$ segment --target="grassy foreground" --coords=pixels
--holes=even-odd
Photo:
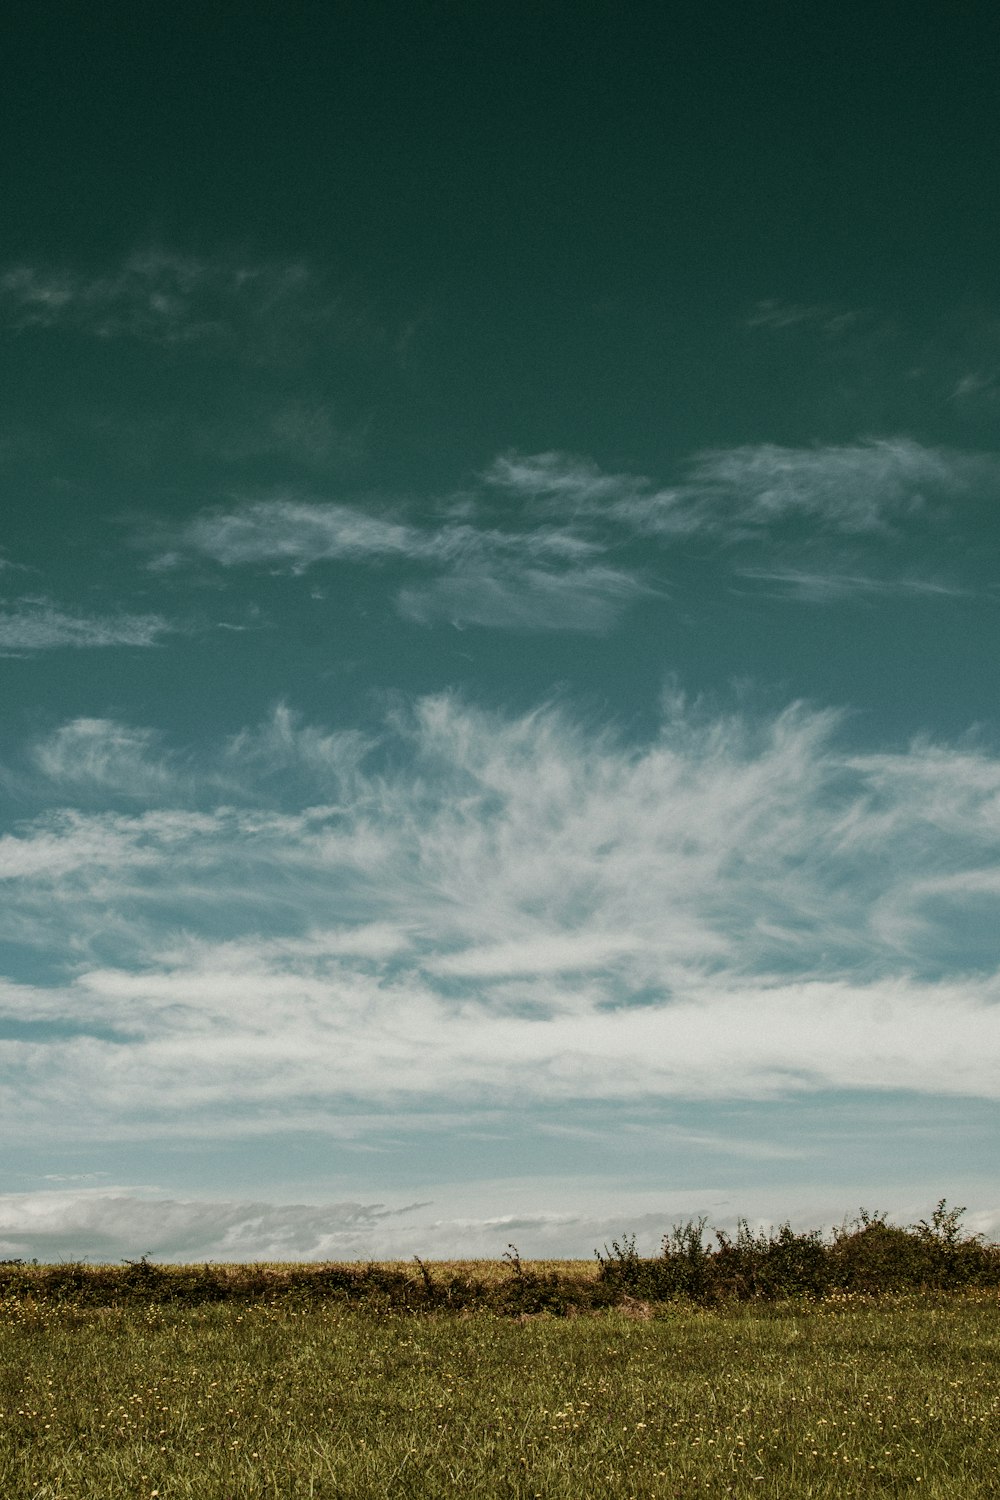
[[[331,1302],[131,1302],[102,1306],[8,1295],[0,1303],[0,1492],[8,1500],[263,1500],[267,1497],[361,1500],[459,1496],[482,1500],[623,1500],[627,1497],[828,1497],[918,1495],[938,1500],[1000,1495],[1000,1307],[995,1290],[976,1289],[875,1300],[839,1295],[817,1303],[748,1304],[706,1309],[686,1303],[627,1304],[575,1316],[499,1316],[495,1311],[391,1311]]]

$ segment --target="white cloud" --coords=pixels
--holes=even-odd
[[[872,848],[888,840],[895,842],[911,834],[926,842],[929,838],[928,859],[935,845],[939,848],[942,867],[952,871],[969,859],[978,866],[1000,836],[1000,760],[984,748],[942,745],[920,738],[905,753],[875,752],[847,758],[846,765],[863,776],[865,795],[857,803],[843,829],[857,845]],[[959,839],[965,854],[965,861],[945,852],[945,840]]]
[[[313,777],[315,784],[336,788],[341,796],[349,796],[356,787],[356,780],[363,758],[374,747],[372,739],[354,730],[327,732],[306,723],[285,704],[278,704],[267,721],[250,730],[244,730],[232,738],[226,749],[226,762],[231,768],[250,767],[262,774],[284,774],[296,770]]]
[[[0,1043],[0,1058],[21,1075],[18,1118],[4,1126],[11,1138],[44,1141],[62,1122],[48,1117],[55,1096],[71,1111],[80,1140],[99,1137],[114,1126],[117,1135],[257,1134],[262,1113],[270,1130],[292,1130],[337,1117],[352,1100],[394,1108],[433,1100],[472,1110],[487,1101],[512,1107],[586,1100],[621,1104],[651,1099],[766,1099],[824,1090],[900,1090],[996,1099],[1000,1093],[1000,993],[995,979],[927,984],[895,980],[859,983],[690,980],[667,1002],[607,1009],[608,986],[533,982],[522,989],[519,1010],[505,1009],[505,994],[458,1001],[411,971],[392,981],[358,962],[236,964],[204,953],[199,964],[137,974],[108,970],[87,972],[65,997],[74,1035]],[[26,991],[4,995],[5,1007],[33,1000]]]
[[[814,603],[900,592],[950,597],[963,591],[956,585],[881,572],[840,556],[847,536],[863,538],[868,549],[942,517],[948,504],[1000,478],[996,456],[953,453],[900,438],[798,450],[769,444],[696,453],[675,485],[658,488],[645,476],[603,472],[589,459],[557,452],[500,455],[478,479],[477,487],[428,512],[414,504],[346,503],[282,496],[247,501],[199,515],[169,539],[152,566],[169,569],[196,555],[227,567],[259,566],[298,573],[328,563],[407,565],[411,574],[401,586],[397,569],[390,582],[399,612],[409,621],[532,631],[608,631],[635,600],[663,591],[628,559],[628,546],[653,539],[664,548],[697,536],[736,553],[765,539],[809,554],[811,566],[736,567],[741,576],[773,582],[793,597]],[[815,564],[819,546],[827,548],[822,567]]]
[[[891,596],[933,598],[968,597],[969,590],[927,579],[913,578],[887,578],[855,573],[817,572],[791,568],[742,568],[737,570],[737,576],[753,583],[767,586],[774,595],[811,603],[828,604],[861,598],[883,598]]]
[[[327,732],[305,722],[280,702],[266,720],[231,737],[211,771],[196,770],[191,759],[166,747],[161,734],[110,719],[82,718],[71,720],[35,743],[29,750],[29,761],[66,796],[87,796],[91,802],[102,795],[177,804],[210,799],[217,805],[220,795],[238,800],[251,790],[255,801],[262,785],[279,780],[287,787],[295,776],[308,783],[313,793],[320,788],[343,799],[352,795],[360,763],[375,741],[355,730]],[[170,812],[146,816],[162,821]]]
[[[140,615],[90,616],[70,614],[44,600],[26,599],[18,602],[16,608],[0,611],[0,653],[21,653],[62,648],[150,647],[156,645],[160,637],[174,628],[158,615]]]
[[[881,530],[898,518],[917,515],[926,507],[928,494],[964,492],[975,469],[964,456],[924,447],[903,437],[844,446],[794,450],[770,444],[704,452],[694,460],[690,473],[695,502],[702,508],[735,505],[735,522],[754,527],[765,526],[798,514],[834,531],[863,533]]]
[[[32,759],[45,776],[58,783],[87,790],[150,797],[177,794],[178,776],[152,732],[104,719],[81,718],[68,722],[34,747]]]
[[[289,565],[299,570],[324,560],[377,558],[389,556],[426,556],[428,543],[414,528],[340,504],[319,504],[290,500],[252,502],[234,511],[213,513],[198,518],[185,529],[182,544],[227,566],[265,562]]]
[[[979,483],[996,481],[1000,468],[994,455],[973,455],[922,446],[901,436],[840,446],[793,448],[765,444],[706,451],[692,457],[679,483],[660,489],[644,476],[603,473],[586,458],[552,452],[532,456],[508,455],[497,461],[485,476],[487,484],[573,515],[578,524],[585,515],[609,524],[665,538],[704,532],[729,542],[749,539],[765,530],[798,519],[825,533],[871,535],[925,516],[935,505],[968,493]]]
[[[511,719],[438,696],[387,724],[390,746],[326,733],[280,710],[271,724],[229,742],[201,772],[203,797],[226,775],[244,805],[47,815],[0,839],[1,935],[64,959],[62,984],[5,986],[0,1015],[52,1023],[45,1039],[0,1041],[0,1105],[8,1134],[45,1137],[71,1109],[81,1135],[250,1131],[335,1119],[347,1100],[449,1100],[458,1108],[531,1101],[770,1097],[824,1088],[899,1089],[995,1098],[1000,1094],[1000,979],[988,955],[997,895],[994,872],[1000,836],[1000,760],[983,750],[916,744],[904,755],[858,755],[838,749],[836,716],[795,707],[771,719],[713,714],[670,701],[660,735],[633,747],[549,708]],[[150,738],[85,720],[47,743],[57,773],[79,740],[86,787],[162,795]],[[942,934],[942,902],[980,935],[958,958]],[[267,800],[290,787],[284,767],[294,768],[297,806],[284,812]]]
[[[504,530],[451,517],[439,523],[419,526],[353,506],[286,499],[251,502],[229,511],[204,514],[187,526],[172,549],[159,557],[157,567],[176,566],[187,552],[204,555],[227,567],[260,564],[299,572],[329,561],[380,562],[392,559],[422,566],[431,573],[430,581],[408,584],[398,591],[396,604],[403,617],[424,625],[440,619],[459,625],[528,630],[605,631],[631,602],[650,590],[633,574],[592,560],[602,549],[567,526],[537,525],[530,529]]]
[[[102,817],[90,818],[71,812],[64,812],[36,822],[22,834],[4,834],[0,839],[0,880],[58,880],[79,871],[87,871],[91,879],[100,870],[119,870],[134,863],[155,863],[155,854],[143,845],[139,835],[140,821]]]
[[[621,473],[606,474],[591,459],[558,451],[548,451],[532,455],[510,452],[498,456],[482,476],[488,486],[531,498],[558,501],[568,509],[577,507],[585,512],[619,501],[631,492],[645,493],[650,483],[644,478]]]
[[[634,941],[622,933],[571,932],[494,944],[443,955],[425,964],[431,973],[472,978],[493,978],[522,975],[539,975],[580,972],[603,967],[636,947]]]
[[[629,604],[651,591],[633,575],[620,569],[594,566],[556,572],[534,568],[512,571],[462,569],[440,576],[427,585],[404,587],[398,595],[398,608],[404,617],[422,625],[441,619],[456,625],[531,631],[560,630],[601,633],[609,629]]]
[[[823,304],[803,304],[787,302],[777,299],[764,299],[756,303],[746,321],[746,326],[753,329],[762,328],[773,330],[783,330],[793,327],[815,327],[828,336],[841,335],[857,325],[863,315],[856,311]]]
[[[387,1221],[411,1214],[410,1208],[390,1209],[379,1203],[337,1202],[318,1205],[173,1199],[159,1193],[100,1188],[0,1196],[0,1250],[9,1255],[35,1256],[51,1263],[68,1257],[112,1261],[151,1255],[155,1258],[198,1262],[349,1258],[374,1235],[385,1237]]]
[[[245,503],[232,510],[205,513],[189,524],[177,539],[180,549],[202,554],[226,566],[271,563],[301,571],[320,562],[335,560],[378,560],[394,557],[444,566],[513,558],[568,563],[584,562],[598,547],[563,527],[537,526],[528,531],[503,531],[452,520],[436,525],[416,526],[368,509],[336,503],[281,498]]]

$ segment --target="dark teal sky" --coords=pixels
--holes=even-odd
[[[960,1182],[989,1227],[1000,1221],[984,1172],[996,1093],[1000,598],[1000,184],[995,159],[1000,21],[994,6],[383,4],[13,6],[0,50],[0,389],[0,882],[0,1066],[11,1081],[12,1154],[0,1232],[22,1254],[32,1197],[49,1192],[73,1253],[103,1253],[86,1205],[112,1185],[130,1202],[190,1199],[162,1253],[215,1249],[368,1252],[397,1242],[368,1207],[323,1239],[281,1197],[437,1204],[397,1232],[402,1248],[490,1246],[489,1215],[529,1215],[539,1247],[572,1249],[615,1213],[655,1216],[676,1188],[692,1211],[839,1213],[853,1185],[916,1213]],[[261,1161],[257,1192],[276,1206],[267,1244],[221,1199]],[[920,1138],[936,1130],[933,1173]]]
[[[754,442],[845,441],[860,432],[915,431],[934,441],[989,442],[984,416],[947,405],[955,370],[988,349],[1000,207],[990,151],[996,104],[997,17],[984,5],[947,17],[935,6],[864,7],[710,6],[683,14],[673,7],[479,6],[239,6],[202,10],[144,5],[27,10],[5,54],[5,244],[9,261],[63,265],[98,278],[139,248],[160,245],[180,255],[310,264],[339,305],[333,328],[262,331],[237,385],[219,380],[211,358],[140,360],[137,350],[49,349],[67,382],[60,399],[112,403],[127,381],[136,418],[197,399],[224,415],[260,386],[265,355],[278,364],[267,387],[309,392],[370,432],[370,451],[350,481],[439,487],[501,448],[585,450],[603,464],[661,474],[699,447]],[[782,339],[746,329],[756,303],[768,300],[854,318],[836,334],[792,324]],[[20,352],[13,383],[28,415],[52,388],[37,353]]]

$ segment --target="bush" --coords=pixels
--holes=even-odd
[[[868,1295],[889,1294],[922,1289],[1000,1285],[1000,1246],[984,1244],[981,1236],[963,1236],[959,1227],[964,1208],[949,1208],[941,1199],[930,1219],[906,1229],[888,1223],[885,1215],[861,1210],[859,1218],[835,1231],[829,1243],[819,1230],[795,1232],[787,1221],[777,1229],[753,1231],[746,1220],[740,1220],[735,1240],[724,1231],[715,1230],[716,1249],[709,1249],[704,1242],[705,1218],[676,1225],[663,1241],[660,1257],[642,1258],[636,1250],[635,1237],[626,1235],[597,1255],[600,1281],[616,1294],[661,1301],[680,1296],[702,1304],[730,1301],[777,1300],[798,1297],[820,1299],[835,1291]]]
[[[787,1221],[777,1230],[753,1232],[746,1220],[740,1220],[736,1240],[732,1240],[722,1231],[716,1231],[718,1247],[713,1258],[715,1278],[721,1294],[734,1300],[777,1299],[800,1296],[820,1298],[829,1292],[832,1279],[828,1253],[819,1230],[795,1233]]]

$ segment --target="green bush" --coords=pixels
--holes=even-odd
[[[660,1257],[644,1259],[636,1250],[634,1236],[625,1236],[597,1255],[601,1281],[619,1294],[655,1301],[681,1297],[703,1304],[798,1298],[821,1299],[836,1291],[870,1296],[933,1288],[1000,1285],[1000,1246],[984,1244],[981,1236],[963,1236],[959,1225],[964,1208],[950,1208],[942,1198],[930,1219],[905,1229],[888,1223],[885,1215],[861,1210],[859,1218],[835,1231],[829,1243],[819,1230],[795,1233],[787,1221],[777,1229],[754,1231],[741,1219],[735,1239],[717,1229],[714,1250],[704,1244],[705,1219],[679,1224],[664,1238]]]

